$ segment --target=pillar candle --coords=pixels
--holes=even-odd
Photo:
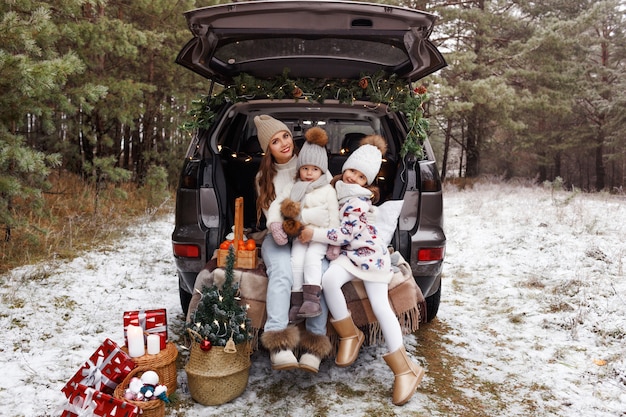
[[[158,335],[152,334],[154,335],[148,335],[147,338],[147,353],[150,354],[158,354],[160,351],[160,336]]]
[[[130,357],[139,357],[145,355],[145,348],[144,343],[143,330],[140,326],[128,325],[127,330],[128,351]]]

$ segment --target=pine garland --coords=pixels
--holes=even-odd
[[[247,316],[247,307],[240,304],[239,285],[233,282],[234,276],[233,272],[235,260],[235,254],[233,245],[231,245],[226,259],[225,274],[225,280],[221,288],[214,284],[210,287],[205,286],[202,290],[202,297],[192,321],[188,326],[203,338],[210,341],[213,346],[226,346],[227,341],[232,338],[235,344],[241,344],[251,339],[250,326],[250,320]]]
[[[423,144],[426,139],[429,125],[424,116],[423,105],[429,98],[424,85],[413,89],[394,74],[389,76],[382,71],[372,75],[362,74],[360,80],[334,79],[291,79],[286,69],[281,76],[271,80],[259,79],[244,73],[234,78],[234,84],[227,86],[221,91],[210,96],[206,96],[192,102],[192,109],[187,113],[193,120],[180,127],[184,130],[191,131],[199,129],[207,129],[214,123],[216,115],[214,110],[226,102],[240,102],[255,99],[281,99],[306,100],[310,102],[322,104],[325,100],[333,99],[345,104],[352,104],[359,100],[388,105],[392,111],[400,111],[406,114],[409,125],[409,131],[401,149],[401,157],[411,153],[419,159],[423,158]]]

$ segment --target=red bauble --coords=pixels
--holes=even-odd
[[[211,342],[210,341],[205,339],[200,344],[200,349],[203,351],[207,351],[211,350],[212,346]]]

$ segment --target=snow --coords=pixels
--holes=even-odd
[[[324,361],[318,375],[295,371],[271,371],[266,351],[255,352],[248,386],[243,395],[230,403],[215,407],[193,403],[186,389],[183,365],[187,354],[180,339],[184,320],[178,299],[177,280],[170,242],[174,215],[159,219],[147,219],[114,245],[99,247],[72,260],[53,259],[49,262],[18,268],[1,278],[0,324],[5,330],[0,345],[4,378],[0,378],[0,416],[59,416],[64,397],[60,390],[106,337],[123,344],[122,312],[142,308],[167,308],[170,337],[180,348],[181,356],[176,406],[167,409],[166,416],[260,415],[287,416],[300,415],[533,416],[622,416],[626,414],[626,286],[624,271],[626,256],[626,201],[623,195],[589,194],[521,184],[480,183],[463,190],[447,185],[444,194],[447,242],[441,305],[437,319],[405,338],[408,352],[427,369],[427,376],[411,401],[400,408],[390,402],[393,376],[382,359],[384,345],[363,348],[357,362],[349,368],[337,368],[331,360]]]

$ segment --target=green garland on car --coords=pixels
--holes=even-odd
[[[273,100],[284,99],[305,100],[322,104],[325,100],[332,99],[345,104],[352,104],[357,101],[364,100],[375,103],[388,105],[391,110],[404,112],[407,117],[409,131],[400,151],[402,157],[412,153],[418,159],[423,159],[423,144],[426,139],[429,125],[424,116],[423,104],[429,100],[426,88],[422,86],[412,89],[394,75],[389,76],[382,72],[371,75],[363,74],[359,80],[335,79],[321,80],[317,79],[289,78],[287,70],[281,76],[271,80],[259,79],[247,74],[242,74],[234,78],[234,84],[225,87],[220,91],[209,96],[205,96],[192,102],[192,108],[188,113],[192,120],[180,126],[184,130],[208,129],[215,120],[216,115],[213,110],[227,101],[234,103],[257,99],[266,99]]]

